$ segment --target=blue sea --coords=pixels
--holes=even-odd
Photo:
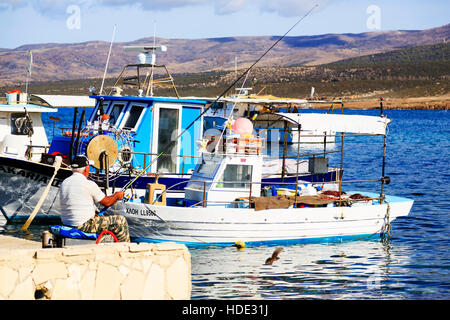
[[[387,139],[386,162],[386,175],[391,178],[391,183],[385,186],[385,193],[411,198],[415,201],[409,216],[396,219],[392,224],[393,237],[389,242],[378,239],[351,241],[336,243],[284,245],[277,261],[271,265],[264,265],[265,260],[270,257],[276,246],[248,246],[241,251],[233,247],[208,247],[190,248],[192,267],[192,299],[231,299],[235,300],[258,299],[358,299],[445,300],[450,298],[450,262],[449,258],[450,210],[449,186],[450,182],[450,113],[446,111],[424,110],[384,110],[385,114],[392,120]],[[344,141],[344,180],[377,179],[381,176],[383,137],[346,137]],[[72,127],[73,109],[65,109],[53,115],[63,119],[56,126]],[[379,192],[379,183],[359,184],[343,187]],[[19,226],[5,225],[0,219],[0,234],[16,234]],[[379,115],[380,110],[344,110],[345,114]],[[339,167],[340,154],[334,154],[329,157],[330,166]],[[31,225],[30,230],[38,241],[43,227]],[[43,116],[50,139],[52,135],[52,121]],[[327,146],[328,151],[337,148],[337,144]],[[308,148],[301,144],[301,152],[309,152]],[[319,151],[324,147],[316,147]]]

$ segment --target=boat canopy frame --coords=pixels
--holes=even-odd
[[[140,89],[145,90],[145,96],[148,96],[150,90],[155,84],[162,85],[167,85],[173,88],[174,91],[177,98],[180,98],[178,91],[174,82],[173,78],[168,69],[165,65],[145,64],[129,64],[124,67],[122,71],[119,75],[110,92],[109,91],[109,95],[112,95],[115,87],[120,83],[127,85],[137,86],[138,90]],[[154,71],[155,68],[163,68],[167,74],[166,78],[153,79]],[[140,78],[141,76],[141,68],[151,68],[150,74],[147,82],[146,78],[142,83]],[[125,72],[130,68],[136,68],[136,76],[123,77]]]

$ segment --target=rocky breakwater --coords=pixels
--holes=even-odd
[[[191,285],[191,273],[190,254],[185,245],[170,243],[151,244],[147,243],[114,243],[97,245],[93,244],[59,248],[41,249],[39,243],[6,236],[0,236],[0,299],[19,299],[82,300],[100,299],[104,300],[121,299],[127,300],[146,299],[190,299]]]

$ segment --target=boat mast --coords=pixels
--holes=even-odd
[[[105,67],[104,73],[100,90],[99,94],[101,95],[103,90],[105,79],[109,62],[111,52],[114,39],[115,35],[116,27],[117,26],[115,23],[113,30],[112,39],[111,39],[109,51]]]
[[[154,72],[155,54],[155,49],[153,49],[152,52],[152,64],[150,77],[149,81],[150,87],[150,96],[153,96],[153,84]],[[156,21],[154,21],[154,25],[153,44],[153,48],[156,48]],[[148,94],[148,87],[147,89],[147,96]]]
[[[26,100],[25,102],[27,105],[28,101],[28,90],[29,78],[31,77],[32,67],[32,50],[30,50],[29,53],[29,64],[27,69],[26,86],[25,92],[26,96],[25,98]]]

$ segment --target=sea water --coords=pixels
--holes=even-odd
[[[206,247],[190,248],[192,277],[192,299],[356,299],[450,299],[449,257],[450,205],[449,189],[450,175],[450,113],[446,111],[422,110],[385,110],[385,114],[392,120],[387,137],[386,164],[386,175],[391,178],[391,183],[385,186],[385,193],[411,198],[415,201],[409,216],[396,219],[392,224],[393,239],[384,243],[378,239],[351,241],[336,243],[284,245],[278,260],[271,265],[264,265],[265,261],[277,246],[248,246],[242,250],[231,247]],[[377,179],[381,176],[383,137],[345,137],[344,142],[344,180]],[[19,232],[20,226],[7,225],[0,219],[0,234],[25,236]],[[371,191],[379,191],[379,183],[357,183],[343,188]],[[67,128],[71,126],[74,109],[64,109],[56,114]],[[31,239],[39,240],[40,234],[47,227],[31,224]],[[380,110],[345,110],[346,114],[380,115]],[[330,166],[339,167],[340,154],[329,155]],[[52,123],[45,114],[43,118],[48,133],[51,138]],[[335,145],[328,145],[327,150],[335,150],[339,145],[339,136]],[[289,149],[290,154],[294,154],[298,146],[292,145]],[[300,145],[301,153],[308,152],[308,147]],[[321,150],[324,146],[316,146],[313,150]]]

